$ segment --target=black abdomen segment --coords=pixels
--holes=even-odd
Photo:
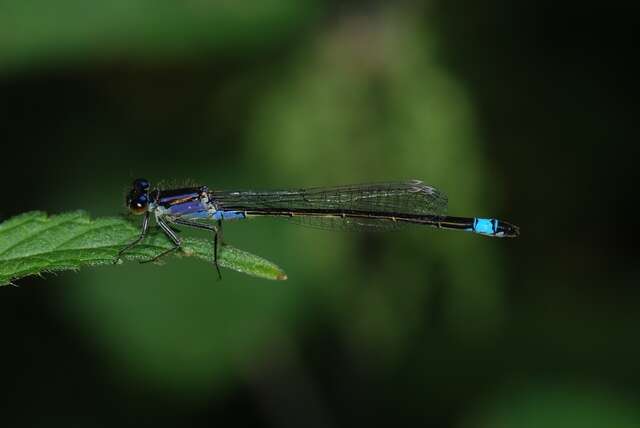
[[[307,209],[303,208],[293,210],[289,208],[254,208],[244,210],[239,206],[234,206],[232,209],[243,212],[248,216],[260,216],[293,217],[299,216],[310,217],[321,217],[338,219],[344,218],[372,220],[425,225],[438,228],[473,232],[487,236],[504,237],[516,237],[519,233],[518,228],[506,222],[493,220],[494,227],[491,231],[476,227],[481,219],[464,217],[444,216],[389,212],[369,212],[357,210],[340,210],[311,208]],[[483,220],[482,224],[486,224]]]

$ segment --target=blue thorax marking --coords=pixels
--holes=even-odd
[[[243,219],[247,217],[243,211],[235,211],[229,210],[227,211],[219,210],[212,213],[207,205],[198,201],[192,201],[179,204],[177,204],[169,208],[168,213],[175,216],[181,216],[194,219],[198,218],[202,219],[225,220]]]
[[[473,231],[480,234],[491,235],[495,235],[497,228],[497,220],[493,219],[483,218],[474,218]]]
[[[226,211],[218,210],[220,211],[216,211],[213,215],[213,219],[218,220],[227,220],[242,219],[246,218],[245,213],[242,211]]]
[[[197,200],[191,200],[184,202],[172,205],[168,207],[167,211],[169,215],[177,216],[181,216],[203,212],[204,210],[205,214],[208,207],[201,200],[195,199]]]

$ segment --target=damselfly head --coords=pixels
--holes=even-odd
[[[150,185],[148,180],[141,178],[134,180],[131,191],[128,194],[126,200],[126,205],[132,213],[138,215],[146,212],[149,204],[149,197],[148,193]]]
[[[145,192],[149,190],[150,185],[149,181],[143,178],[139,178],[133,181],[133,189],[138,190],[142,192]]]

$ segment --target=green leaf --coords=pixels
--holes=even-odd
[[[78,211],[58,215],[48,216],[42,212],[30,212],[12,218],[0,224],[0,285],[6,285],[17,279],[30,275],[40,275],[46,272],[69,270],[76,270],[83,266],[112,265],[120,249],[139,236],[139,228],[123,218],[104,218],[92,219],[84,212]],[[220,249],[219,260],[220,266],[265,279],[282,280],[287,278],[285,273],[276,265],[260,257],[224,244]],[[162,233],[152,228],[144,241],[123,255],[123,260],[148,260],[165,250],[171,248],[172,244]],[[177,255],[194,256],[213,263],[213,246],[211,240],[186,237],[182,239],[182,250],[172,253]],[[211,275],[216,275],[214,268]]]

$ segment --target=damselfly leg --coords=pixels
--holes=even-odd
[[[149,221],[149,213],[147,212],[144,216],[140,234],[138,238],[132,242],[127,245],[119,251],[114,261],[114,264],[117,264],[121,258],[123,254],[140,243],[145,237],[148,231]]]
[[[156,220],[158,225],[169,239],[170,239],[174,246],[147,260],[142,261],[139,263],[147,263],[154,262],[166,255],[181,248],[181,241],[174,230],[161,218],[157,216]]]
[[[222,243],[222,221],[220,220],[217,221],[217,226],[199,223],[194,221],[187,220],[182,218],[174,218],[169,221],[175,224],[194,228],[198,229],[202,229],[211,231],[214,235],[214,262],[220,281],[222,278],[221,271],[219,266],[218,261],[219,248]]]

